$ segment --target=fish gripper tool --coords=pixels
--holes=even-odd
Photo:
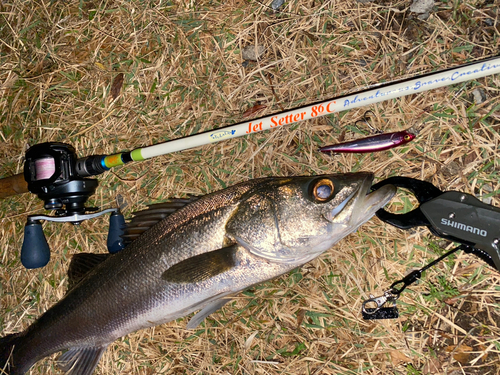
[[[461,244],[422,268],[409,273],[406,277],[393,283],[389,289],[380,297],[370,295],[370,299],[363,302],[362,313],[364,319],[389,319],[398,317],[396,301],[405,288],[420,279],[423,272],[456,251],[461,250],[476,255],[493,268],[500,272],[500,208],[482,202],[473,195],[457,191],[442,191],[429,182],[406,177],[396,176],[382,181],[372,186],[372,191],[389,184],[411,191],[420,205],[409,212],[401,214],[391,213],[382,208],[375,213],[379,219],[400,229],[408,229],[420,226],[426,226],[433,235]]]

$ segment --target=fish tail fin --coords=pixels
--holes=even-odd
[[[21,364],[16,364],[14,360],[16,351],[17,348],[21,345],[21,341],[23,337],[23,333],[17,333],[15,334],[11,334],[4,337],[0,338],[0,374],[5,375],[21,375],[25,373],[22,369],[24,366]]]
[[[29,338],[25,338],[25,333],[10,334],[4,337],[0,338],[0,375],[24,375],[38,359],[45,357],[45,355],[41,355],[35,358],[31,356],[31,351]],[[108,345],[94,347],[72,348],[63,353],[58,360],[58,367],[68,375],[92,375],[101,357]]]

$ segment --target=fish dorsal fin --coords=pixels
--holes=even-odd
[[[175,198],[171,199],[167,202],[151,205],[147,209],[134,213],[132,219],[125,225],[122,237],[125,247],[154,225],[181,208],[199,199],[199,196],[189,195],[188,198]]]
[[[228,302],[232,299],[225,297],[226,298],[221,298],[214,301],[209,304],[196,314],[193,317],[187,324],[186,329],[194,329],[207,317],[224,306]]]
[[[60,356],[58,360],[58,367],[68,375],[92,375],[99,361],[107,346],[101,347],[94,347],[74,348],[69,350]]]
[[[105,254],[82,253],[73,255],[68,271],[68,290],[71,290],[86,274],[92,270],[98,265],[107,259],[111,254]]]
[[[200,282],[206,280],[231,269],[236,266],[236,253],[239,245],[233,245],[228,247],[205,253],[186,259],[170,267],[162,274],[162,278],[166,281],[179,284]]]

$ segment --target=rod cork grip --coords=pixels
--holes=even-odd
[[[0,198],[4,198],[21,194],[29,192],[27,182],[25,181],[24,174],[19,174],[6,178],[0,179]]]

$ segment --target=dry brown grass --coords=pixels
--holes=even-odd
[[[0,2],[0,111],[2,176],[20,173],[27,146],[51,140],[72,143],[81,155],[122,151],[241,121],[243,113],[258,102],[267,106],[262,115],[350,92],[378,82],[405,77],[499,53],[500,19],[498,0],[437,2],[428,20],[420,20],[408,11],[409,1],[384,1],[364,5],[353,0],[299,0],[286,2],[279,14],[260,1],[45,1],[29,2],[14,0]],[[113,344],[101,361],[97,374],[457,374],[500,374],[500,276],[476,257],[461,253],[427,272],[424,279],[401,296],[401,318],[395,321],[365,322],[360,317],[361,302],[371,293],[379,294],[395,280],[436,257],[446,243],[432,237],[425,228],[405,233],[374,219],[322,257],[295,272],[246,292],[206,321],[203,330],[185,331],[186,319],[129,335]],[[207,193],[247,179],[272,175],[301,175],[368,170],[381,179],[394,174],[429,180],[441,188],[468,192],[500,206],[499,149],[499,116],[500,76],[493,76],[343,113],[118,168],[99,177],[101,184],[92,202],[105,208],[113,205],[117,193],[125,197],[131,211],[172,196]],[[19,332],[64,295],[69,257],[76,252],[105,252],[106,220],[87,221],[79,227],[48,223],[43,226],[53,255],[47,268],[26,271],[18,261],[26,215],[43,212],[41,202],[31,194],[2,200],[0,288],[3,333]],[[390,132],[416,125],[420,136],[407,147],[375,154],[330,157],[316,152],[318,146],[369,131],[353,126],[369,108],[375,113],[378,127]],[[241,49],[249,45],[265,45],[262,60],[242,66]],[[53,359],[43,360],[31,370],[32,375],[55,373]],[[485,103],[475,106],[470,92],[481,87],[488,97]],[[112,82],[123,72],[123,86]]]

